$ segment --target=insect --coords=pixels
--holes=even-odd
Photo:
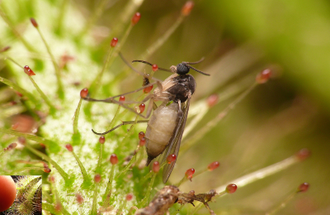
[[[173,204],[178,203],[182,205],[187,204],[191,204],[194,206],[193,202],[196,201],[203,203],[209,211],[211,215],[215,214],[210,208],[208,204],[218,194],[213,190],[207,193],[203,193],[195,195],[195,191],[191,191],[188,193],[181,192],[178,187],[171,185],[167,185],[162,188],[156,195],[152,201],[151,201],[147,207],[139,209],[135,214],[138,215],[162,215],[166,213],[169,214],[168,210]]]
[[[157,82],[149,83],[149,79],[144,75],[144,87],[138,89],[127,93],[101,100],[86,97],[85,100],[90,101],[97,102],[116,103],[146,119],[150,117],[150,119],[137,121],[139,123],[148,122],[145,136],[146,140],[146,150],[148,155],[147,166],[149,165],[152,160],[162,154],[160,159],[161,163],[165,162],[167,157],[172,154],[178,155],[182,137],[186,122],[190,104],[190,100],[196,88],[196,82],[193,76],[189,74],[190,68],[204,75],[210,76],[190,65],[200,63],[203,59],[196,62],[184,62],[180,63],[176,66],[171,66],[170,69],[158,68],[160,70],[168,71],[174,73],[163,81],[151,78]],[[120,102],[115,100],[115,98],[142,90],[155,84],[158,85],[156,89],[142,100],[142,103],[149,102],[145,116],[137,112],[125,104],[133,104],[135,102]],[[166,164],[163,171],[163,182],[166,183],[175,165],[176,161],[174,161],[169,164]],[[136,123],[128,121],[121,124],[108,131],[101,133],[93,131],[96,135],[103,135],[112,131],[122,125]],[[138,62],[147,64],[152,66],[154,64],[141,60],[134,60],[131,62]],[[156,101],[160,101],[162,102],[157,108]],[[155,110],[151,116],[153,108]],[[141,73],[135,70],[136,72]]]

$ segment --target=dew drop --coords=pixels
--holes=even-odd
[[[181,14],[184,16],[188,16],[193,8],[194,6],[194,2],[192,1],[187,1],[183,7],[182,6]]]
[[[137,24],[141,17],[141,14],[138,12],[133,15],[135,16],[133,16],[131,21],[133,25]]]
[[[88,95],[88,90],[89,89],[85,88],[81,90],[80,93],[80,97],[82,98],[86,98]]]
[[[158,161],[156,161],[153,163],[152,170],[154,173],[158,173],[160,169],[160,165]]]
[[[110,157],[110,162],[113,166],[114,165],[118,163],[118,158],[116,154],[112,154]]]
[[[116,46],[118,42],[118,38],[114,37],[111,42],[111,47],[115,47]]]
[[[104,144],[105,140],[105,137],[104,136],[100,136],[99,141],[99,143]]]
[[[177,156],[174,154],[170,154],[169,156],[168,154],[167,160],[168,164],[170,164],[176,160]]]
[[[235,184],[229,184],[228,186],[227,184],[226,191],[226,192],[231,194],[232,193],[236,192],[237,188],[237,185]]]

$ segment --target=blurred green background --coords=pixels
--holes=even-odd
[[[218,214],[263,214],[278,205],[303,182],[309,182],[311,186],[308,192],[299,195],[277,214],[330,214],[330,172],[329,168],[330,160],[330,89],[330,2],[325,0],[294,0],[288,1],[274,0],[224,1],[201,0],[195,2],[195,8],[164,45],[147,60],[157,64],[162,67],[168,67],[183,61],[195,61],[204,56],[206,60],[195,67],[212,74],[209,78],[195,73],[197,88],[194,100],[205,98],[213,93],[231,93],[230,87],[245,89],[254,82],[255,75],[264,68],[274,68],[274,78],[264,85],[259,86],[250,94],[222,121],[186,153],[181,155],[173,172],[172,181],[180,180],[186,169],[193,167],[198,171],[217,159],[221,164],[220,168],[213,172],[194,178],[192,183],[187,183],[182,187],[183,191],[195,190],[197,192],[204,192],[230,182],[243,175],[284,159],[292,155],[302,148],[309,148],[313,155],[307,160],[279,173],[238,190],[235,194],[220,198],[209,206]],[[180,0],[164,1],[145,0],[139,9],[142,17],[138,25],[133,28],[122,51],[129,60],[139,58],[146,49],[170,27],[179,15],[180,10],[185,1]],[[90,31],[95,35],[95,50],[89,55],[94,61],[103,61],[106,52],[97,46],[115,29],[123,8],[129,1],[109,1],[103,14]],[[69,7],[76,7],[84,16],[72,17],[72,22],[65,25],[74,25],[75,19],[82,19],[90,16],[98,1],[77,1],[70,1]],[[119,92],[126,92],[141,85],[141,81],[128,75],[127,80],[119,84]],[[213,107],[199,126],[202,127],[235,98],[231,98]],[[51,1],[56,15],[61,9],[61,2]],[[159,73],[156,77],[165,79],[167,75]],[[30,4],[38,4],[38,0],[33,0]],[[0,41],[1,47],[5,46],[4,41]],[[27,10],[40,19],[39,15]],[[200,213],[208,214],[206,209]]]

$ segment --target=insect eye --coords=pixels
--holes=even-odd
[[[189,68],[188,66],[183,63],[181,63],[177,65],[177,72],[179,75],[183,75],[188,73],[190,69]]]

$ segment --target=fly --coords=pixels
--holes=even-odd
[[[200,63],[203,59],[196,62],[184,62],[180,63],[176,66],[171,66],[170,69],[158,68],[160,70],[168,71],[174,73],[163,81],[153,78],[152,79],[157,81],[153,83],[146,82],[146,76],[137,71],[133,67],[129,66],[144,77],[144,87],[131,92],[101,100],[90,98],[83,98],[88,101],[114,103],[118,104],[146,119],[151,118],[148,120],[144,120],[136,121],[139,123],[148,122],[148,124],[145,135],[146,141],[146,149],[148,157],[147,162],[147,167],[152,160],[162,154],[160,159],[160,163],[166,162],[166,158],[172,154],[178,156],[179,149],[187,118],[190,104],[190,100],[196,89],[196,82],[193,76],[189,74],[190,68],[204,75],[210,76],[190,65]],[[146,114],[145,116],[137,112],[125,104],[131,104],[136,102],[118,102],[115,98],[142,90],[155,84],[158,85],[156,89],[142,100],[142,103],[149,101]],[[176,160],[168,164],[166,164],[163,171],[163,182],[166,183],[174,167]],[[96,135],[103,135],[112,131],[122,125],[137,123],[135,122],[123,122],[123,123],[106,132],[100,133],[93,131]],[[134,60],[131,62],[141,62],[152,66],[154,64],[141,60]],[[155,103],[157,101],[163,102],[157,107]],[[155,110],[151,116],[153,108]]]

